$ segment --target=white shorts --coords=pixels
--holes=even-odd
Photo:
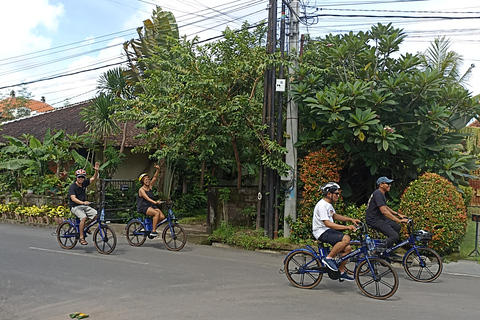
[[[71,208],[71,212],[81,220],[87,217],[90,219],[94,219],[97,214],[97,211],[94,209],[86,205],[79,205]]]

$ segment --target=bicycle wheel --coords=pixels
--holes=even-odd
[[[146,236],[143,230],[144,230],[143,224],[138,221],[134,220],[128,223],[126,229],[126,236],[128,243],[132,246],[141,246],[146,240]]]
[[[309,289],[313,288],[319,284],[324,274],[318,271],[320,267],[322,267],[320,262],[311,252],[305,251],[299,251],[289,256],[288,256],[285,262],[285,273],[289,281],[295,286],[299,288]]]
[[[386,261],[377,257],[371,257],[359,263],[355,272],[355,279],[358,286],[363,293],[369,297],[381,300],[389,298],[397,291],[399,282],[398,277],[393,267]]]
[[[423,282],[429,282],[433,281],[439,277],[443,269],[443,264],[441,259],[437,252],[430,248],[424,247],[421,248],[413,249],[406,255],[405,260],[404,269],[408,276],[416,281]]]
[[[63,249],[71,249],[76,245],[78,240],[77,237],[76,230],[73,224],[67,221],[63,221],[57,228],[56,234],[57,236],[57,240],[60,245]]]
[[[101,225],[95,230],[93,238],[97,251],[103,254],[110,254],[115,249],[117,240],[114,231],[109,227],[105,225]],[[100,230],[102,230],[102,234],[100,234]],[[103,238],[102,236],[103,233]]]
[[[162,233],[163,242],[167,249],[173,251],[179,251],[185,246],[186,242],[186,234],[184,230],[180,225],[175,223],[166,226]]]

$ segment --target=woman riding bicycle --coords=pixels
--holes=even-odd
[[[165,217],[161,210],[157,206],[157,204],[161,204],[163,201],[157,201],[153,200],[154,195],[153,194],[152,186],[154,184],[158,177],[160,167],[156,163],[154,166],[156,171],[151,181],[149,177],[145,172],[139,176],[139,180],[142,186],[139,190],[137,198],[137,212],[153,217],[153,227],[150,236],[155,237],[159,235],[156,229],[158,222],[162,221]]]

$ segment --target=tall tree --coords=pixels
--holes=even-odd
[[[147,68],[146,75],[148,79],[141,84],[142,92],[137,101],[132,102],[133,110],[147,132],[143,137],[147,142],[144,148],[157,150],[155,157],[163,158],[176,156],[186,158],[194,156],[201,168],[218,166],[236,173],[238,187],[242,182],[242,171],[250,166],[243,165],[251,163],[257,165],[263,161],[274,169],[284,170],[283,162],[271,154],[285,151],[275,143],[262,136],[262,122],[263,92],[261,88],[266,65],[272,62],[261,45],[264,40],[265,30],[261,27],[251,32],[246,24],[240,31],[225,30],[223,40],[196,47],[196,40],[185,41],[170,40],[166,46],[160,48],[151,58],[143,60]],[[206,165],[200,165],[205,161]]]
[[[157,47],[166,48],[169,38],[179,39],[178,27],[174,15],[170,12],[163,11],[158,5],[153,11],[151,19],[144,20],[143,27],[137,27],[138,39],[133,39],[124,43],[124,51],[128,60],[128,68],[125,72],[129,86],[144,81],[147,66],[142,59],[151,57],[155,52]],[[136,88],[141,90],[141,87]]]
[[[100,93],[92,102],[80,112],[82,116],[81,120],[85,122],[88,129],[91,134],[103,141],[103,162],[106,162],[105,154],[108,144],[108,138],[110,135],[118,133],[120,130],[117,123],[113,118],[113,112],[114,98],[103,93]]]
[[[133,92],[133,87],[127,84],[127,78],[125,74],[125,70],[120,67],[109,70],[103,74],[97,82],[97,88],[99,92],[114,98],[113,111],[122,111],[122,107],[123,105],[119,102],[122,100],[132,99],[133,97],[132,90]],[[119,153],[123,155],[126,139],[126,135],[128,120],[125,119],[123,122],[122,135],[122,139]]]
[[[478,104],[460,83],[460,78],[447,71],[455,68],[424,68],[420,56],[407,53],[396,58],[392,54],[397,53],[405,35],[402,29],[394,28],[391,24],[385,25],[377,24],[370,31],[327,36],[308,43],[296,77],[294,95],[299,104],[302,129],[299,135],[299,143],[306,149],[314,150],[322,145],[346,150],[347,158],[342,174],[347,195],[352,191],[356,199],[365,200],[374,185],[375,176],[383,175],[394,176],[400,188],[425,171],[437,172],[455,183],[465,183],[465,175],[475,168],[476,157],[462,151],[461,143],[466,136],[457,131],[466,124],[466,120],[476,116],[480,110]]]

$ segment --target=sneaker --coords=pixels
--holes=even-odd
[[[337,267],[334,259],[322,258],[322,262],[331,270],[334,271],[338,271],[338,269]]]
[[[340,281],[355,281],[355,279],[347,274],[348,273],[344,272],[340,275]]]
[[[159,236],[158,232],[154,231],[156,232],[151,232],[150,235],[151,237],[155,237]]]

